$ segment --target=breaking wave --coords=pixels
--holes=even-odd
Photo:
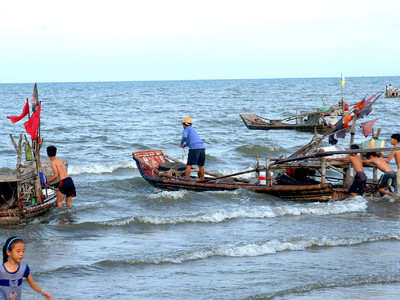
[[[97,174],[112,173],[117,170],[120,169],[136,169],[137,167],[135,162],[133,161],[128,161],[130,162],[123,161],[125,162],[115,162],[99,164],[92,164],[81,166],[69,166],[68,169],[68,173],[71,175],[77,175],[86,173],[93,174]]]
[[[101,267],[109,268],[112,265],[140,265],[151,264],[155,265],[162,264],[181,264],[190,261],[201,260],[216,257],[252,257],[269,255],[285,251],[300,251],[315,247],[337,247],[359,245],[365,243],[369,243],[387,241],[393,240],[400,241],[400,237],[396,232],[379,236],[359,237],[331,238],[322,237],[318,238],[293,239],[287,240],[277,240],[263,241],[255,243],[241,243],[234,245],[223,245],[185,251],[175,255],[157,257],[141,258],[135,258],[115,260],[109,259],[89,264],[80,263],[79,268],[88,270],[97,269]],[[43,273],[51,274],[55,271],[64,271],[70,269],[76,269],[76,265],[72,266],[67,266]]]
[[[351,199],[337,202],[301,204],[295,205],[287,205],[276,207],[264,206],[260,206],[252,208],[241,208],[228,210],[226,209],[221,209],[214,211],[210,211],[191,215],[169,216],[143,216],[129,217],[117,220],[103,222],[102,225],[117,226],[124,226],[133,223],[139,223],[157,225],[175,224],[184,223],[217,223],[231,220],[239,218],[252,218],[256,219],[267,218],[274,218],[283,216],[314,215],[327,215],[340,214],[350,212],[364,211],[367,207],[367,200],[361,197],[356,197]]]
[[[324,247],[347,246],[356,245],[369,242],[375,242],[389,240],[400,240],[400,236],[396,234],[390,234],[377,237],[347,238],[312,238],[296,240],[283,241],[275,240],[264,242],[212,247],[205,249],[191,251],[170,257],[155,259],[152,263],[156,264],[163,263],[182,263],[186,261],[210,258],[215,256],[230,257],[250,257],[266,255],[284,251],[298,251],[313,247]]]

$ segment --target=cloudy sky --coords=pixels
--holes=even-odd
[[[296,1],[292,0],[271,1],[267,0],[204,0],[200,1],[184,0],[96,0],[64,1],[52,0],[4,1],[1,6],[2,16],[0,20],[0,82],[130,81],[259,78],[339,77],[342,72],[346,76],[399,76],[400,56],[400,24],[399,19],[400,1],[396,0],[337,0],[333,1],[315,0]]]

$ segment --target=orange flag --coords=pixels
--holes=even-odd
[[[354,109],[359,110],[365,106],[365,99],[362,100],[362,101],[357,104],[354,108]]]
[[[348,114],[344,115],[343,120],[343,126],[344,128],[348,128],[349,126],[348,124],[352,121],[353,117],[349,115],[351,114],[347,113]]]

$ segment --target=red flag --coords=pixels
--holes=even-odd
[[[366,101],[367,103],[371,101],[375,98],[377,94],[376,94],[371,97]]]
[[[37,107],[39,104],[38,95],[37,84],[35,83],[33,91],[33,94],[31,99],[32,105],[32,111],[35,112]]]
[[[31,139],[34,140],[36,139],[37,130],[39,125],[40,119],[41,103],[39,103],[38,108],[37,106],[36,112],[32,113],[32,114],[28,121],[24,123],[25,128],[27,133],[31,135]]]
[[[23,109],[23,111],[21,115],[19,116],[7,116],[7,118],[11,120],[12,124],[13,123],[17,122],[23,118],[27,115],[29,114],[29,102],[27,97],[26,102],[26,103]]]
[[[376,120],[373,120],[359,124],[362,126],[362,132],[366,138],[372,131],[374,123],[379,119],[374,119]]]

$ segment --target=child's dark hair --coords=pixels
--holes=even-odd
[[[3,263],[6,263],[8,260],[7,250],[9,250],[11,251],[16,243],[20,242],[24,243],[24,242],[21,238],[13,236],[13,237],[8,238],[5,243],[3,247]]]
[[[369,159],[371,156],[378,157],[377,153],[375,152],[369,152],[366,154],[366,158]]]
[[[50,157],[56,156],[57,149],[56,147],[51,145],[52,146],[48,146],[47,149],[47,155]]]
[[[360,147],[356,144],[352,144],[350,148],[351,149],[360,149]]]
[[[396,139],[399,143],[400,141],[400,134],[398,133],[394,134],[390,137],[394,139]]]

